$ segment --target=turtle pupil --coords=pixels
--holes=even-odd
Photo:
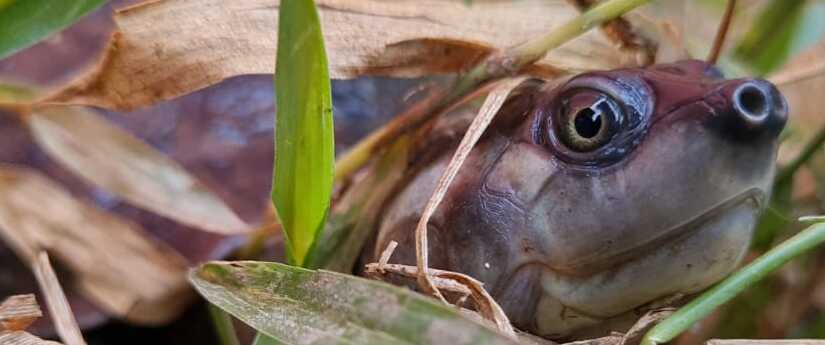
[[[597,113],[591,108],[584,108],[577,113],[574,122],[575,129],[578,135],[586,139],[590,139],[596,136],[600,132],[602,125],[602,119],[601,112]]]

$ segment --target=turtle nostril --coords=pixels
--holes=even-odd
[[[769,133],[777,136],[784,126],[787,118],[787,104],[782,95],[772,83],[759,79],[740,80],[730,81],[724,92],[730,100],[729,116],[723,117],[730,127],[728,127],[735,135],[743,137],[753,137],[760,133]]]
[[[757,122],[762,120],[767,117],[769,110],[769,95],[760,88],[755,85],[750,83],[746,83],[739,87],[734,94],[734,101],[736,109],[744,116],[748,118],[748,120]]]

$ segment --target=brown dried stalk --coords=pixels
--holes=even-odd
[[[722,21],[718,27],[712,48],[706,60],[709,64],[715,64],[719,57],[727,35],[736,5],[736,0],[728,0],[727,3],[726,9],[722,18]]]
[[[417,280],[422,290],[444,301],[443,296],[434,286],[428,275],[429,262],[427,250],[428,246],[427,232],[428,222],[442,200],[453,180],[472,149],[481,136],[512,90],[524,81],[526,77],[518,77],[499,82],[490,93],[462,139],[459,145],[445,170],[442,174],[432,195],[425,206],[415,232],[418,275]]]
[[[468,296],[472,298],[479,312],[484,319],[491,321],[500,332],[514,339],[517,337],[506,315],[501,308],[483,287],[483,283],[469,276],[459,273],[431,268],[427,273],[434,288],[460,294],[459,307]],[[406,265],[387,263],[397,245],[396,241],[391,241],[387,248],[383,251],[379,263],[366,264],[366,274],[376,277],[391,273],[410,278],[420,278],[420,272],[417,267]]]
[[[79,327],[70,307],[63,290],[51,265],[48,254],[44,251],[41,251],[36,254],[36,258],[32,268],[41,290],[47,301],[47,306],[56,329],[62,340],[68,345],[86,345]]]
[[[510,323],[503,311],[477,280],[462,274],[445,271],[429,272],[427,233],[428,222],[442,200],[453,180],[472,149],[507,98],[511,91],[524,81],[527,77],[517,77],[498,82],[490,93],[462,139],[457,149],[447,167],[440,177],[436,188],[425,207],[416,229],[416,248],[417,266],[415,270],[401,265],[390,266],[386,263],[397,244],[391,243],[381,256],[381,261],[372,268],[368,265],[368,273],[371,269],[380,272],[390,270],[400,274],[414,274],[421,289],[426,293],[430,294],[447,303],[432,277],[445,279],[465,286],[469,291],[481,313],[488,319],[492,320],[503,333],[515,337],[514,332]],[[439,285],[443,288],[454,289],[454,284],[439,280]],[[465,296],[467,292],[461,291]]]
[[[616,332],[608,336],[597,338],[570,342],[561,345],[635,345],[639,344],[644,335],[648,331],[661,321],[667,318],[675,312],[675,308],[662,308],[649,311],[643,316],[624,334]]]

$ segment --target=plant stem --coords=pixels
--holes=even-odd
[[[518,72],[525,67],[539,60],[551,50],[560,46],[593,28],[618,17],[633,9],[646,3],[651,0],[613,0],[600,3],[571,20],[548,33],[537,38],[493,54],[472,69],[457,82],[450,96],[457,97],[464,94],[477,85],[488,80],[507,76]]]
[[[689,303],[649,331],[642,340],[641,345],[656,345],[670,341],[696,322],[709,314],[717,307],[730,300],[744,290],[774,271],[787,262],[825,241],[825,222],[820,222],[805,229],[768,252]]]
[[[239,345],[239,341],[236,334],[230,315],[218,307],[210,303],[209,302],[208,307],[211,318],[219,340],[219,344],[224,345]]]
[[[519,69],[542,58],[547,52],[567,42],[592,28],[618,17],[633,9],[650,1],[651,0],[614,0],[600,3],[570,21],[555,29],[546,35],[519,45],[509,50],[507,55],[513,58],[514,67],[511,68]]]

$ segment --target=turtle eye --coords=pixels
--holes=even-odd
[[[565,94],[561,103],[560,116],[554,127],[561,142],[571,150],[579,152],[587,152],[595,150],[607,144],[616,133],[624,119],[623,110],[612,97],[602,92],[592,89],[574,89]]]

